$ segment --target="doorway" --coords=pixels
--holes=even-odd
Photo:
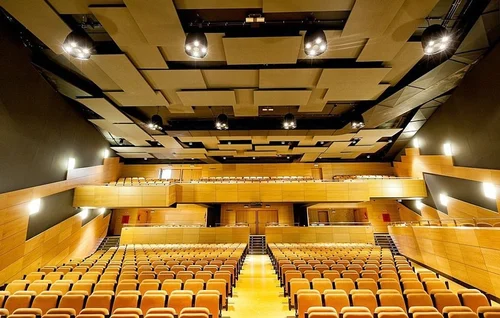
[[[329,222],[328,211],[318,211],[318,222],[323,223],[325,223]]]
[[[248,223],[249,225],[251,235],[265,235],[265,230],[266,224],[271,222],[278,223],[278,210],[236,210],[236,223]]]

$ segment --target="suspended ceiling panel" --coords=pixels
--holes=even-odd
[[[300,36],[285,36],[283,37],[262,37],[240,38],[223,38],[224,49],[228,65],[249,64],[296,64],[302,37]]]
[[[116,154],[124,158],[135,159],[139,159],[146,158],[151,159],[149,158],[154,158],[154,156],[148,153],[140,153],[142,152],[134,153],[123,153],[119,152]]]
[[[0,5],[12,15],[28,29],[55,53],[60,54],[64,52],[62,46],[62,44],[71,30],[44,0],[0,0]]]
[[[178,149],[182,148],[182,147],[177,140],[170,136],[162,135],[156,136],[155,134],[154,138],[159,142],[160,142],[163,147],[171,149]]]
[[[310,0],[306,1],[300,0],[262,0],[263,4],[263,12],[306,12],[329,11],[350,11],[354,4],[355,0]]]
[[[368,100],[375,100],[391,85],[385,84],[381,85],[375,85],[363,86],[361,90],[360,87],[354,87],[351,85],[344,85],[329,89],[324,98],[329,101],[345,101]]]
[[[404,2],[404,0],[380,0],[376,1],[370,0],[357,0],[350,14],[342,33],[342,36],[353,36],[361,38],[369,38],[382,35],[400,9]]]
[[[114,41],[124,53],[126,53],[138,68],[148,68],[167,69],[166,63],[157,47],[149,44],[129,11],[126,7],[103,7],[99,6],[90,8],[91,11],[103,26]]]
[[[143,146],[150,145],[145,141],[152,139],[150,135],[143,131],[140,127],[135,124],[115,124],[114,126],[116,127],[124,133],[124,137],[131,143],[136,146]]]
[[[127,93],[134,94],[146,94],[152,92],[151,86],[147,83],[136,68],[124,54],[110,54],[108,55],[93,55],[91,58],[120,88]]]
[[[78,99],[78,101],[108,121],[114,123],[132,123],[132,121],[104,98],[87,98],[83,99]]]
[[[169,105],[168,101],[165,98],[161,92],[155,92],[151,91],[151,93],[145,93],[133,94],[125,92],[107,92],[104,94],[114,101],[117,105],[126,107],[149,106],[165,106]]]
[[[363,68],[361,69],[348,68],[344,69],[324,69],[318,82],[317,87],[320,88],[335,88],[353,86],[372,86],[380,83],[385,76],[391,71],[391,68]]]
[[[206,84],[209,89],[224,88],[251,88],[258,87],[259,83],[259,70],[213,70],[207,69],[201,71],[205,80]]]
[[[306,90],[295,91],[279,90],[274,90],[272,91],[254,91],[254,102],[256,105],[273,106],[281,106],[296,105],[307,104],[312,91]]]
[[[343,31],[339,30],[326,30],[325,33],[327,40],[328,46],[325,52],[321,56],[322,59],[354,59],[358,57],[366,43],[367,39],[354,36],[341,36]],[[303,49],[304,45],[302,40],[299,53],[299,59],[312,59],[306,55]]]
[[[388,82],[393,86],[397,84],[420,60],[424,55],[422,46],[420,42],[407,42],[398,53],[391,61],[384,63],[384,66],[392,68],[390,72],[383,78],[383,82]]]
[[[141,73],[151,85],[154,89],[167,90],[192,89],[206,89],[207,87],[203,78],[202,71],[200,70],[145,70],[141,72]]]
[[[250,8],[262,8],[262,0],[240,0],[236,1],[232,0],[174,0],[174,3],[177,9],[227,9]]]
[[[316,69],[262,69],[259,73],[259,88],[310,88],[315,87],[322,71],[322,69]]]
[[[181,91],[176,93],[184,105],[197,106],[227,106],[235,104],[236,102],[234,91]]]
[[[366,61],[392,61],[397,54],[415,31],[417,27],[421,24],[439,1],[440,0],[406,0],[388,27],[382,35],[374,38],[370,38],[357,60],[361,62]]]
[[[120,87],[96,64],[91,60],[84,61],[75,59],[71,59],[71,64],[75,67],[100,88],[104,91],[115,91],[120,90]]]
[[[47,0],[56,11],[60,14],[90,14],[91,12],[89,6],[96,5],[105,5],[103,6],[119,5],[123,4],[123,0]]]
[[[107,131],[116,137],[125,137],[126,134],[114,124],[111,122],[104,119],[91,119],[89,121],[104,130]]]

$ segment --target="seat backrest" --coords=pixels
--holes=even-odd
[[[170,295],[173,291],[182,289],[182,281],[178,279],[167,279],[163,281],[162,286],[162,290],[168,291],[167,292],[167,294]]]
[[[406,307],[405,302],[402,295],[399,293],[394,292],[396,293],[381,293],[377,294],[380,306],[390,306],[399,307],[406,311]]]
[[[133,307],[138,307],[139,297],[140,296],[136,294],[122,293],[116,296],[113,303],[112,312],[119,308],[125,308],[130,307],[135,308]]]
[[[39,295],[34,298],[31,308],[37,308],[41,309],[43,315],[44,314],[51,308],[56,308],[59,298],[57,295]]]
[[[156,279],[146,279],[141,282],[139,286],[139,292],[140,290],[141,294],[145,294],[147,291],[154,290],[159,290],[161,285],[160,281]]]
[[[367,290],[365,290],[369,292],[361,293],[350,294],[352,305],[355,306],[359,306],[368,308],[372,314],[373,314],[377,306],[377,300],[375,296],[371,291]]]
[[[196,296],[195,303],[195,307],[203,307],[209,309],[210,314],[214,317],[219,317],[221,311],[220,304],[220,292],[210,291],[206,290],[208,291],[200,291]]]
[[[315,290],[310,290],[310,291],[306,293],[301,293],[300,291],[297,295],[297,306],[298,318],[304,318],[306,311],[310,308],[308,307],[316,306],[320,306],[322,305],[322,301],[321,296],[319,292]]]
[[[427,278],[422,281],[425,289],[428,293],[431,293],[433,290],[438,289],[448,289],[448,288],[447,284],[439,279],[435,278]]]
[[[354,270],[345,270],[341,272],[342,278],[347,278],[351,279],[354,282],[360,277],[358,272]]]
[[[411,280],[406,279],[402,279],[401,282],[403,286],[403,290],[410,289],[420,289],[424,290],[424,286],[423,285],[420,281],[411,279]]]
[[[468,293],[467,292],[460,295],[459,294],[459,298],[461,298],[462,302],[463,305],[468,307],[472,309],[475,313],[479,307],[486,306],[490,306],[490,302],[489,301],[485,295],[481,293],[474,293],[476,292]]]
[[[67,294],[62,296],[60,301],[59,304],[59,308],[73,308],[77,314],[83,309],[86,297],[85,295],[81,294]]]
[[[210,279],[206,284],[206,290],[217,290],[220,294],[222,298],[222,306],[225,307],[227,303],[228,292],[227,288],[227,284],[225,280],[221,279]]]
[[[431,306],[407,306],[409,307],[408,312],[410,314],[418,312],[433,312],[438,313],[438,311],[435,307]]]
[[[438,278],[438,277],[434,272],[428,271],[419,271],[417,274],[421,282],[422,280],[429,278]]]
[[[293,307],[295,303],[295,296],[298,290],[305,289],[310,289],[310,284],[308,280],[303,278],[294,278],[289,281],[290,294],[290,302]]]
[[[423,306],[433,306],[433,303],[431,297],[426,293],[411,293],[406,295],[405,296],[407,301],[408,307]]]
[[[122,291],[131,290],[137,290],[138,288],[139,283],[138,280],[121,280],[116,287],[116,294],[118,294]]]
[[[152,308],[165,307],[166,303],[166,299],[167,295],[165,291],[162,292],[164,293],[159,293],[162,291],[155,291],[153,292],[149,291],[151,292],[146,292],[142,297],[141,299],[140,308],[144,314],[148,312],[148,310]]]
[[[476,313],[472,312],[451,312],[447,314],[448,318],[478,318],[478,316]]]
[[[347,293],[328,293],[326,290],[324,296],[325,302],[325,306],[327,306],[335,308],[337,312],[341,312],[341,310],[345,307],[349,307],[350,305],[349,297],[348,297]]]
[[[45,291],[49,289],[50,283],[49,281],[38,280],[33,282],[28,286],[27,290],[36,292],[36,294],[40,294],[43,291]]]
[[[33,297],[34,296],[28,295],[10,295],[6,300],[3,307],[9,311],[9,313],[13,313],[16,309],[21,308],[29,308],[31,304]]]
[[[408,318],[408,315],[404,312],[380,312],[382,313],[378,313],[377,316],[379,318]]]
[[[212,272],[208,271],[202,271],[204,270],[196,272],[194,278],[199,279],[200,279],[206,282],[210,279],[211,279],[214,274]]]
[[[162,272],[158,273],[157,278],[159,280],[162,282],[167,279],[174,279],[175,277],[175,272],[171,271],[160,271]]]
[[[49,290],[54,291],[59,291],[63,294],[66,294],[71,288],[73,283],[71,281],[61,280],[57,280],[51,285]]]
[[[313,279],[317,278],[321,278],[322,276],[320,272],[316,270],[306,270],[303,274],[305,278],[311,282]]]
[[[181,280],[185,283],[188,279],[192,279],[194,277],[194,273],[189,271],[178,271],[176,275],[176,279],[180,279]]]
[[[324,291],[325,290],[334,288],[331,280],[327,278],[315,278],[313,279],[312,280],[312,288],[319,291],[322,295]]]
[[[370,278],[358,278],[356,281],[356,285],[357,289],[367,289],[373,292],[373,294],[376,294],[378,290],[378,286],[376,281]]]
[[[167,307],[173,308],[176,312],[176,313],[180,313],[182,309],[187,307],[191,307],[193,302],[193,296],[189,294],[184,294],[172,293],[174,294],[170,295],[169,294]]]
[[[184,284],[184,290],[190,290],[196,295],[199,291],[204,289],[204,281],[200,279],[188,279]]]
[[[101,291],[106,290],[111,291],[115,291],[116,285],[116,281],[106,280],[101,280],[95,285],[94,290],[95,291]]]
[[[353,280],[349,278],[337,278],[339,279],[335,279],[334,282],[335,289],[339,289],[343,290],[347,293],[351,293],[349,292],[353,289],[355,289],[355,285]]]
[[[14,294],[15,292],[20,291],[26,290],[26,289],[30,283],[29,281],[23,280],[16,280],[6,285],[5,291],[9,292],[10,294]]]
[[[453,293],[437,293],[430,296],[432,297],[434,302],[434,306],[438,309],[439,312],[443,312],[444,307],[449,306],[461,306],[461,303],[457,295]]]
[[[379,289],[391,289],[396,290],[400,293],[402,293],[401,286],[398,280],[396,280],[392,278],[380,278],[378,281]]]
[[[322,272],[323,276],[323,277],[328,279],[332,282],[334,282],[335,279],[340,278],[341,278],[341,276],[339,272],[335,270],[326,270]]]
[[[443,316],[441,313],[437,312],[416,312],[412,314],[412,317],[415,318],[443,318]]]
[[[78,281],[77,281],[73,284],[72,291],[84,291],[88,293],[86,294],[91,294],[93,290],[94,286],[94,283],[90,281],[80,280]]]

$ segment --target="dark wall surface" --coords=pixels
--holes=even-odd
[[[76,158],[76,168],[103,164],[102,151],[110,145],[95,128],[80,113],[76,107],[72,105],[50,86],[31,64],[30,51],[23,46],[18,36],[4,19],[0,19],[0,181],[0,193],[21,189],[64,180],[66,176],[67,161],[70,156]]]
[[[429,119],[416,135],[420,142],[420,154],[429,155],[443,154],[442,145],[447,142],[451,142],[454,162],[457,166],[492,169],[500,169],[500,45],[497,44],[466,76],[452,95]]]

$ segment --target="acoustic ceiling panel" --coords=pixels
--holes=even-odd
[[[307,12],[330,11],[350,11],[353,7],[355,0],[310,0],[306,1],[300,0],[263,0],[263,13],[278,12]]]
[[[111,54],[107,55],[93,55],[91,58],[120,88],[127,93],[134,94],[144,94],[151,93],[152,89],[144,79],[136,68],[124,54]]]
[[[172,0],[150,0],[146,1],[140,0],[124,0],[125,4],[150,45],[159,46],[167,46],[183,45],[185,34],[183,30],[175,7]]]
[[[145,132],[140,127],[135,124],[116,124],[113,126],[115,126],[122,131],[123,131],[125,139],[131,143],[136,146],[145,146],[150,145],[145,141],[152,139],[150,135]]]
[[[116,154],[123,158],[132,159],[139,159],[146,158],[151,159],[149,158],[154,158],[154,156],[148,153],[141,152],[133,153],[123,153],[119,152]]]
[[[440,0],[406,0],[400,10],[382,35],[374,38],[370,38],[357,60],[358,62],[375,61],[389,61],[393,60],[399,51],[400,51],[422,21],[432,10]]]
[[[123,5],[123,0],[47,0],[56,11],[60,14],[91,14],[89,6],[96,5],[108,6],[117,5]]]
[[[162,135],[155,135],[154,138],[156,140],[161,143],[161,144],[164,148],[173,149],[178,149],[182,148],[182,147],[176,139],[170,136]]]
[[[90,8],[91,11],[103,26],[114,41],[124,53],[126,53],[138,68],[151,68],[166,69],[167,66],[158,48],[149,44],[130,13],[126,7],[103,7],[99,6]]]
[[[114,124],[111,122],[104,119],[90,119],[92,120],[88,120],[91,122],[102,129],[112,134],[113,136],[118,137],[125,137],[125,133],[121,130]]]
[[[141,73],[151,85],[154,89],[167,90],[194,89],[207,89],[201,70],[143,70]]]
[[[397,84],[420,60],[424,55],[422,46],[420,42],[407,42],[398,53],[391,61],[384,63],[384,66],[392,68],[390,72],[383,78],[383,82],[390,83],[392,87]]]
[[[224,88],[253,88],[258,87],[259,83],[259,70],[222,70],[204,69],[206,70],[201,70],[207,86],[209,89]]]
[[[297,59],[302,39],[302,36],[285,36],[283,37],[255,37],[233,38],[223,38],[224,49],[228,65],[249,64],[295,64]]]
[[[120,90],[120,87],[98,66],[92,60],[88,60],[84,61],[75,59],[70,59],[71,62],[80,72],[104,91],[115,91]]]
[[[369,100],[375,100],[391,85],[385,84],[381,85],[372,85],[359,87],[355,87],[351,85],[343,85],[336,88],[330,88],[326,94],[325,99],[329,101],[346,101]]]
[[[342,36],[355,36],[361,38],[368,38],[382,35],[389,25],[403,4],[405,0],[380,0],[376,1],[370,0],[357,0],[350,14],[342,33]]]
[[[57,54],[63,53],[62,43],[63,43],[67,35],[72,31],[50,6],[43,0],[0,0],[0,5],[8,12],[54,52]]]
[[[254,91],[254,102],[256,105],[275,106],[300,105],[307,104],[308,101],[311,94],[310,90],[291,91],[283,90],[274,90],[270,91]]]
[[[84,99],[78,99],[78,101],[102,117],[108,121],[114,123],[132,123],[132,121],[104,98],[86,98]]]
[[[107,92],[104,94],[114,101],[117,105],[127,107],[155,106],[168,106],[169,104],[161,92],[155,92],[151,91],[151,93],[139,94],[132,94],[125,92]]]
[[[325,52],[321,55],[321,59],[354,59],[358,57],[367,41],[367,38],[361,38],[353,36],[345,36],[341,37],[343,31],[339,30],[326,30],[325,33],[327,40],[328,46]],[[306,55],[303,49],[304,46],[302,38],[299,54],[299,59],[310,59],[312,58]],[[300,33],[305,34],[305,31]]]
[[[309,69],[262,69],[259,73],[259,88],[311,88],[315,87],[323,69],[311,68]]]
[[[235,104],[236,102],[234,91],[181,91],[176,93],[184,105],[195,106],[227,106]]]
[[[320,88],[328,88],[351,87],[351,90],[359,90],[359,86],[363,87],[366,86],[372,86],[380,83],[385,76],[391,71],[391,68],[362,68],[358,69],[352,68],[348,68],[344,69],[324,69],[318,82],[317,87]]]

